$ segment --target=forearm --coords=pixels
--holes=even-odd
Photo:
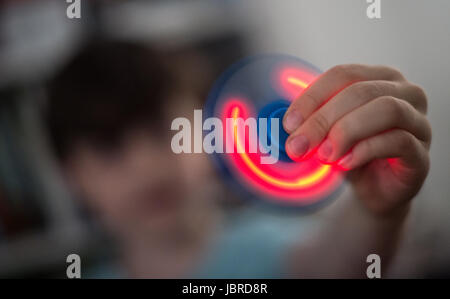
[[[293,253],[295,263],[291,263],[293,272],[300,277],[358,277],[365,278],[367,266],[366,259],[369,254],[376,254],[380,256],[382,273],[386,270],[395,252],[401,236],[403,225],[408,214],[409,206],[404,206],[388,215],[376,215],[369,211],[355,196],[349,187],[335,206],[331,208],[330,215],[310,240],[301,243]]]

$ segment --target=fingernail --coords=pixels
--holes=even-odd
[[[333,151],[332,145],[330,141],[327,138],[320,146],[317,153],[320,160],[327,161],[330,157]]]
[[[350,169],[350,163],[352,159],[352,152],[350,152],[341,159],[340,160],[338,163],[339,166],[345,169]]]
[[[292,132],[300,126],[303,120],[303,119],[299,111],[297,110],[293,110],[289,112],[284,119],[284,122],[283,122],[285,130],[289,132]]]
[[[295,158],[299,158],[303,156],[307,151],[309,147],[309,143],[308,139],[304,136],[303,135],[299,135],[294,137],[289,141],[288,146],[288,152]]]

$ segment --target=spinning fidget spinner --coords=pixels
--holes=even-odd
[[[268,144],[278,147],[279,154],[277,162],[272,164],[261,163],[261,157],[268,155],[258,150],[252,153],[244,150],[249,143],[249,135],[241,130],[233,129],[231,140],[235,150],[231,153],[215,153],[214,157],[224,176],[244,187],[249,192],[270,202],[283,205],[306,207],[316,206],[331,198],[335,197],[343,182],[343,172],[336,166],[321,163],[313,154],[309,159],[299,162],[292,161],[286,153],[285,144],[288,134],[283,130],[282,119],[290,104],[321,72],[313,66],[295,57],[280,55],[264,55],[245,59],[235,64],[222,74],[215,84],[208,98],[205,108],[205,117],[215,117],[221,119],[224,124],[230,118],[234,120],[253,118],[257,120],[267,118],[269,128],[261,130],[259,121],[256,122],[258,127],[258,138],[265,137]],[[270,127],[271,119],[277,119],[279,129],[277,138],[272,138]]]

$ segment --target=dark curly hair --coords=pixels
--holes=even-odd
[[[119,141],[125,131],[134,126],[148,125],[152,127],[160,125],[162,114],[162,106],[167,94],[168,86],[171,79],[169,73],[161,62],[160,53],[143,45],[128,42],[108,41],[98,41],[89,44],[81,49],[70,61],[48,84],[48,104],[45,113],[45,120],[54,149],[58,158],[65,159],[72,145],[83,140],[95,145],[108,147]]]

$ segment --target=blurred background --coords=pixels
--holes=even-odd
[[[360,0],[335,1],[331,0],[274,1],[260,0],[197,1],[193,0],[171,1],[82,1],[82,19],[70,19],[66,17],[67,4],[60,0],[0,1],[0,277],[65,277],[65,257],[73,251],[83,256],[83,263],[94,263],[98,260],[114,258],[114,253],[103,230],[94,225],[84,209],[68,190],[50,146],[41,114],[47,102],[46,84],[84,44],[99,36],[148,44],[173,58],[171,67],[189,79],[188,84],[195,87],[200,97],[205,97],[213,81],[229,64],[245,56],[261,53],[280,53],[298,56],[324,70],[337,64],[348,63],[384,64],[399,68],[409,80],[423,86],[429,98],[429,116],[433,129],[433,141],[431,149],[431,171],[423,188],[415,201],[406,237],[389,275],[393,277],[432,277],[450,274],[450,161],[449,157],[450,137],[450,86],[447,82],[450,77],[450,36],[450,2],[443,0],[425,1],[413,0],[382,1],[381,20],[369,20],[366,15],[367,2]],[[227,210],[239,208],[241,204],[227,203]],[[263,217],[273,217],[272,212],[263,210]],[[321,212],[307,217],[320,219]]]

